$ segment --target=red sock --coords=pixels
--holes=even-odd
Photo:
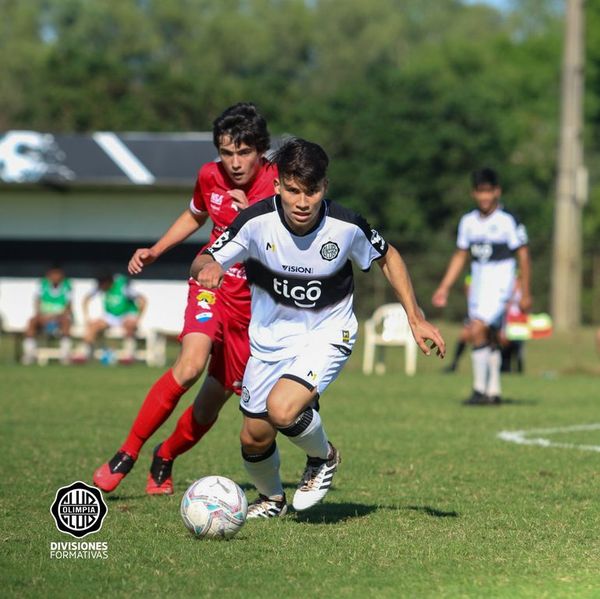
[[[164,459],[171,460],[192,448],[210,429],[216,421],[216,417],[211,423],[204,425],[197,423],[193,415],[193,406],[190,406],[182,415],[177,424],[175,429],[168,439],[163,442],[158,452],[158,456]]]
[[[127,438],[121,449],[136,459],[142,446],[149,437],[163,424],[173,411],[181,397],[188,389],[179,385],[173,376],[171,368],[165,374],[156,381],[148,393],[140,409]]]

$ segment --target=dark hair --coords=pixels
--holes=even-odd
[[[329,159],[322,147],[315,143],[298,138],[290,138],[275,152],[271,160],[278,168],[279,175],[282,180],[294,178],[297,182],[303,186],[308,193],[314,193],[326,177]]]
[[[475,189],[481,185],[490,185],[496,188],[499,184],[499,180],[497,172],[491,168],[486,167],[472,172],[471,176],[471,180],[473,189]]]
[[[254,148],[261,154],[267,151],[270,146],[270,136],[265,118],[260,114],[253,103],[241,102],[228,108],[218,117],[213,122],[213,143],[218,150],[222,135],[230,136],[236,147],[243,143]]]
[[[113,273],[106,271],[102,271],[97,274],[96,279],[98,285],[109,284],[110,282],[111,286],[114,281],[114,277]]]

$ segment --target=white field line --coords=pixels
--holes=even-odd
[[[525,445],[535,445],[543,447],[557,448],[576,449],[586,451],[591,451],[600,452],[600,445],[587,445],[557,442],[541,436],[531,437],[531,435],[552,435],[569,433],[574,432],[600,430],[600,423],[576,425],[562,427],[509,431],[502,431],[496,436],[505,441]]]

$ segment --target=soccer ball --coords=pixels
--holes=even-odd
[[[233,537],[243,525],[246,519],[248,505],[246,496],[242,490],[233,480],[220,476],[207,476],[196,481],[189,487],[183,496],[180,509],[182,518],[185,525],[194,535],[200,538],[222,538],[227,539]]]

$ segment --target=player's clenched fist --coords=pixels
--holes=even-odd
[[[200,286],[209,289],[218,288],[221,284],[223,279],[224,271],[220,264],[212,260],[212,257],[209,262],[204,262],[203,264],[199,264],[197,269],[192,268],[192,277],[194,275]]]
[[[233,206],[236,211],[241,211],[248,207],[249,203],[248,199],[246,195],[243,190],[239,189],[232,189],[227,192],[231,197],[233,202]]]

